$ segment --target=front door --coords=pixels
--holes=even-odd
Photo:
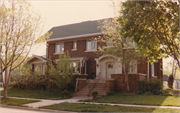
[[[114,64],[115,63],[111,62],[106,64],[106,68],[107,72],[106,73],[106,79],[111,79],[111,74],[115,73],[114,70],[115,72],[114,68],[115,70]]]

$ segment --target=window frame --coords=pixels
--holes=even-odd
[[[64,43],[58,43],[55,45],[55,54],[64,54]],[[59,51],[57,51],[57,48],[58,48],[57,46],[59,45]],[[63,46],[63,47],[62,47]],[[63,49],[62,49],[63,48]]]
[[[87,40],[86,43],[86,51],[84,52],[93,51],[97,51],[97,40]],[[90,42],[90,44],[87,43]],[[89,46],[90,46],[90,47],[89,48]]]
[[[73,46],[72,51],[75,50],[77,50],[77,41],[73,41]]]

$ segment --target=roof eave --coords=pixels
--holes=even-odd
[[[49,39],[46,40],[47,42],[56,41],[62,40],[73,39],[85,37],[87,37],[99,35],[103,35],[104,34],[100,32],[98,33],[94,33],[88,34],[78,35],[65,37],[61,37],[57,38]]]

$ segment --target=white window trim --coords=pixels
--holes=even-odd
[[[84,52],[90,52],[97,51],[97,40],[86,40],[86,51]],[[91,42],[91,50],[87,50],[88,46],[87,42],[88,44],[88,41],[92,41]],[[93,43],[92,42],[95,41],[96,41],[96,49],[92,49],[93,45],[92,47]]]
[[[60,52],[56,52],[56,48],[57,50],[56,46],[59,45],[60,45],[60,48],[62,44],[63,44],[64,47],[64,43],[57,43],[56,43],[55,47],[55,51],[54,55],[60,54],[64,54],[64,50],[63,53],[60,49]]]
[[[94,52],[98,50],[85,50],[87,51],[83,51],[86,52]]]
[[[72,51],[76,51],[77,49],[77,41],[73,41],[73,47]],[[74,43],[76,43],[76,48],[74,48]]]

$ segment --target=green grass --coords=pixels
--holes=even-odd
[[[97,98],[95,98],[91,100],[85,100],[86,102],[90,102],[107,103],[112,103],[127,104],[131,104],[146,105],[150,105],[167,106],[180,106],[180,97],[178,96],[168,96],[152,95],[143,95],[127,94],[118,94],[116,95],[108,96]]]
[[[20,99],[8,98],[4,99],[6,98],[1,98],[1,104],[8,105],[19,106],[23,106],[23,104],[31,103],[36,102],[41,102],[38,100],[34,100]]]
[[[59,91],[42,91],[44,90],[40,91],[35,90],[21,89],[19,90],[15,88],[10,88],[12,89],[8,89],[8,93],[7,93],[9,97],[19,97],[28,98],[43,99],[52,99],[56,100],[55,99],[59,100],[60,99],[64,99],[63,94]],[[3,96],[4,91],[1,91],[1,96]]]
[[[180,92],[180,89],[175,89],[169,88],[165,88],[162,90],[167,91],[174,95],[179,96]]]
[[[118,106],[102,105],[89,104],[85,104],[69,103],[62,103],[58,104],[52,104],[54,105],[39,107],[42,108],[47,109],[60,110],[67,111],[84,112],[164,112],[175,113],[175,112],[179,113],[179,109],[175,109],[163,108],[150,108],[134,107],[130,107]]]

